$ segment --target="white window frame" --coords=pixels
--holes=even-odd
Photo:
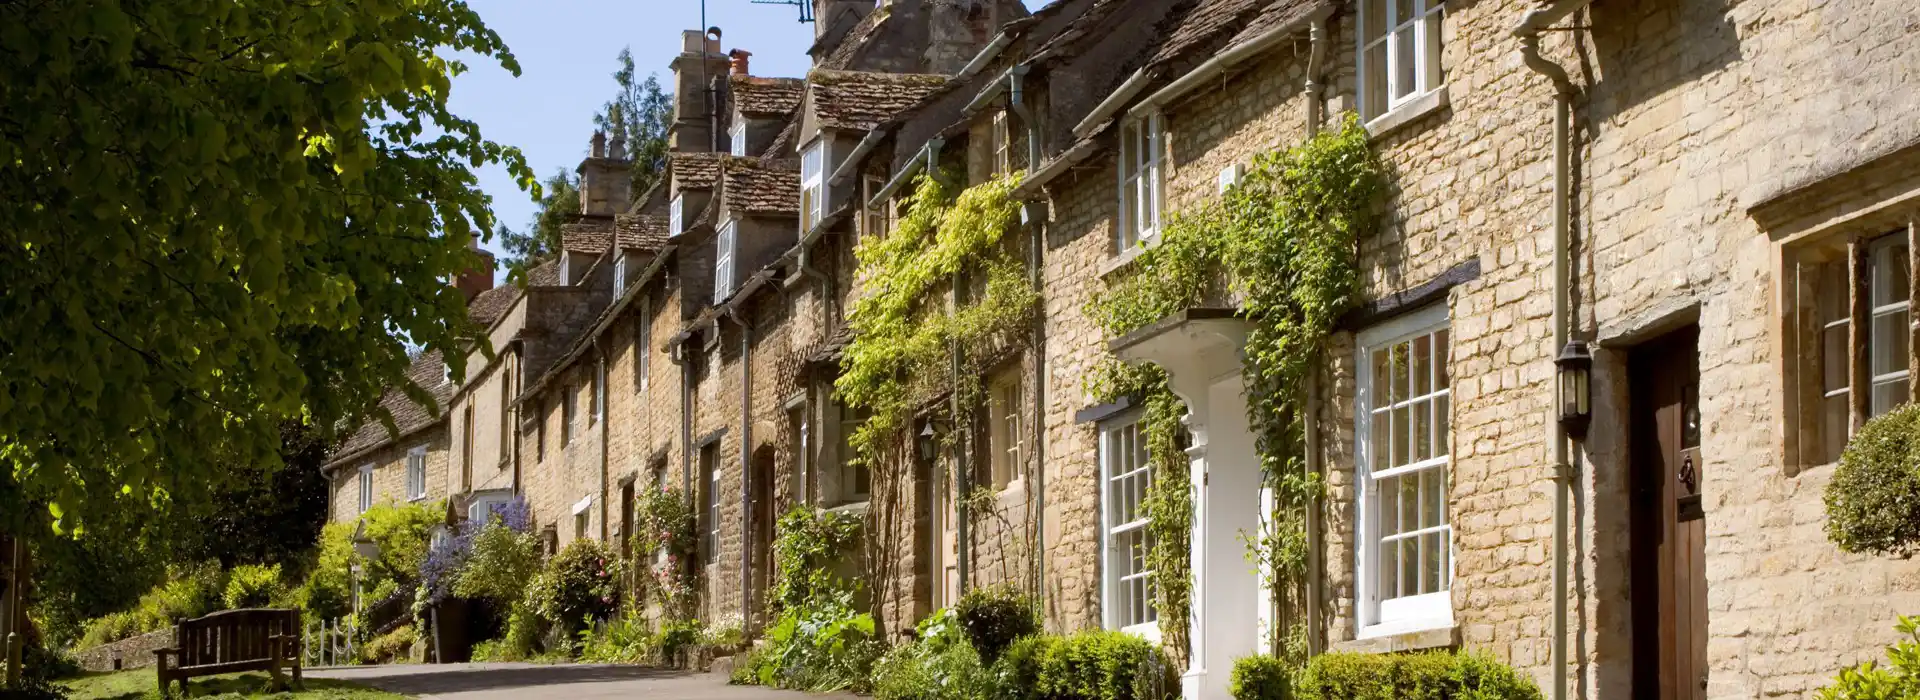
[[[1865,244],[1868,294],[1866,327],[1867,351],[1867,418],[1873,418],[1884,414],[1911,400],[1911,395],[1889,402],[1883,399],[1882,387],[1892,387],[1903,395],[1908,394],[1910,342],[1911,251],[1906,230],[1901,230],[1879,236]],[[1888,301],[1880,299],[1889,271],[1903,267],[1909,271],[1908,289]],[[1888,367],[1875,368],[1875,364],[1883,357],[1887,357]],[[1903,254],[1888,258],[1889,251],[1897,247]],[[1896,321],[1889,326],[1882,326],[1881,319]],[[1880,332],[1891,327],[1892,333]]]
[[[1001,490],[1007,490],[1023,484],[1024,475],[1024,447],[1025,427],[1022,412],[1025,396],[1024,378],[1020,366],[1016,365],[1003,370],[991,378],[989,396],[989,441],[992,485]]]
[[[820,223],[824,216],[828,190],[825,174],[830,162],[830,141],[825,138],[818,138],[802,150],[801,167],[802,188],[801,197],[801,218],[800,231],[804,233]]]
[[[627,284],[627,256],[623,253],[616,251],[614,255],[615,260],[614,269],[614,284],[613,295],[616,299],[624,295]]]
[[[1440,65],[1443,21],[1445,0],[1404,0],[1413,4],[1413,14],[1408,17],[1397,17],[1399,0],[1361,0],[1356,34],[1358,90],[1364,119],[1373,120],[1440,88],[1445,82]],[[1412,85],[1403,87],[1399,69],[1407,61],[1412,61]],[[1381,81],[1385,82],[1382,104],[1373,104],[1370,92]],[[1384,30],[1376,38],[1367,36],[1375,21],[1382,21]],[[1376,48],[1382,49],[1383,60],[1369,62],[1369,53]],[[1411,47],[1404,46],[1397,39],[1403,32],[1410,34]],[[1412,56],[1403,55],[1410,47]]]
[[[424,444],[412,448],[408,451],[406,459],[406,496],[409,501],[419,501],[426,499],[426,472],[427,448]]]
[[[1371,435],[1375,424],[1371,356],[1372,351],[1425,335],[1451,330],[1447,307],[1443,302],[1405,315],[1361,332],[1356,339],[1357,388],[1355,444],[1357,533],[1356,614],[1361,639],[1453,626],[1450,589],[1457,560],[1451,523],[1451,503],[1444,504],[1449,512],[1441,525],[1393,535],[1402,539],[1443,532],[1447,543],[1446,566],[1437,592],[1381,600],[1378,582],[1381,517],[1374,510],[1380,505],[1379,480],[1441,468],[1450,480],[1453,465],[1450,445],[1438,437],[1442,420],[1449,440],[1451,435],[1451,406],[1450,385],[1443,389],[1431,384],[1428,393],[1410,398],[1410,402],[1432,401],[1439,419],[1428,423],[1436,432],[1430,446],[1436,452],[1445,448],[1448,454],[1431,456],[1419,462],[1376,472],[1371,466],[1379,456],[1374,454]],[[1447,354],[1431,352],[1430,367],[1448,362]],[[1443,498],[1450,501],[1450,481],[1442,481]],[[1394,405],[1381,409],[1391,414]]]
[[[636,334],[633,342],[635,381],[636,391],[643,393],[649,388],[650,353],[652,330],[651,307],[650,298],[643,293],[638,300],[639,311],[635,326]]]
[[[840,491],[843,502],[852,503],[870,501],[872,486],[871,479],[872,471],[870,465],[861,464],[852,443],[852,437],[869,417],[866,412],[841,405],[839,427]],[[859,486],[863,476],[867,483],[865,487]],[[803,422],[803,434],[806,427]]]
[[[605,418],[606,408],[606,400],[607,368],[604,357],[596,363],[595,372],[593,379],[591,412],[589,418],[589,425],[595,425]]]
[[[1119,221],[1118,252],[1123,253],[1136,246],[1147,244],[1154,239],[1160,229],[1164,215],[1164,153],[1166,146],[1164,116],[1156,112],[1128,121],[1121,131],[1121,165],[1118,169]]]
[[[676,237],[684,233],[685,213],[685,193],[675,194],[669,205],[670,231],[670,237]]]
[[[1145,517],[1140,505],[1152,483],[1151,459],[1147,452],[1144,413],[1136,411],[1103,424],[1100,431],[1101,558],[1103,628],[1142,636],[1156,642],[1161,638],[1150,564],[1143,562],[1140,571],[1130,571],[1131,560],[1123,557],[1117,535],[1138,531],[1144,534],[1151,521]],[[1126,499],[1132,499],[1136,518],[1124,523],[1112,522]],[[1122,493],[1137,479],[1137,491]],[[1122,611],[1137,608],[1140,613],[1122,616]]]
[[[560,445],[561,449],[569,446],[572,440],[574,431],[574,421],[577,413],[576,404],[578,397],[578,386],[563,386],[562,395],[562,432]]]
[[[747,124],[745,119],[739,118],[737,114],[734,123],[729,130],[730,154],[739,157],[744,157],[748,156],[746,145]]]
[[[374,491],[373,480],[375,465],[371,464],[361,465],[358,471],[358,513],[363,514],[372,508]]]
[[[1012,145],[1007,111],[1003,109],[994,113],[990,123],[990,136],[992,148],[992,172],[996,175],[1010,173],[1012,169],[1011,151]]]
[[[715,300],[722,299],[733,293],[734,284],[735,260],[737,250],[738,226],[737,221],[729,219],[720,229],[716,239],[715,274]]]

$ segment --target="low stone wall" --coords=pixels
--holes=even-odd
[[[121,659],[119,669],[131,669],[152,666],[155,662],[154,650],[171,646],[174,640],[174,629],[168,628],[75,652],[74,657],[81,667],[88,671],[115,671],[115,658]]]

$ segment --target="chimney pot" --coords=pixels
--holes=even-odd
[[[731,75],[746,76],[751,75],[750,70],[750,62],[751,52],[741,49],[734,49],[729,52],[731,71]]]
[[[606,153],[607,138],[604,132],[596,130],[591,138],[590,156],[594,158],[600,158],[605,157]]]
[[[623,160],[627,158],[626,147],[626,140],[624,136],[616,136],[611,139],[609,157],[616,160]]]
[[[470,245],[470,249],[475,253],[476,264],[459,274],[455,280],[455,285],[463,294],[469,303],[480,294],[493,288],[496,262],[494,256],[488,252],[479,248],[477,236]]]

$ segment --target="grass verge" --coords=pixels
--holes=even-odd
[[[270,679],[266,673],[245,673],[197,678],[188,682],[188,697],[214,697],[226,699],[249,698],[269,698],[289,700],[405,700],[408,696],[385,692],[343,681],[311,678],[304,679],[304,689],[275,693],[269,693]],[[149,668],[112,673],[88,675],[61,682],[71,691],[70,700],[143,700],[160,698],[155,671]]]

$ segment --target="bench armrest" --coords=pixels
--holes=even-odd
[[[153,652],[157,657],[176,656],[182,652],[179,648],[173,648],[162,648],[153,650]]]

